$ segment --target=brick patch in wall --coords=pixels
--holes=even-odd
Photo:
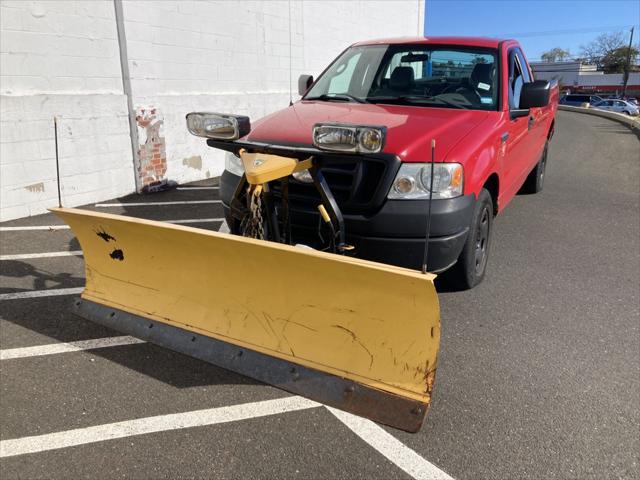
[[[139,177],[141,188],[156,182],[166,181],[165,175],[167,170],[167,162],[163,124],[164,120],[157,108],[151,106],[149,107],[138,107],[136,110],[136,119],[138,130],[138,137],[140,141],[144,140],[144,143],[140,143],[138,153],[140,165],[137,173]]]

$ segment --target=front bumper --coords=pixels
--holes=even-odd
[[[415,269],[421,269],[423,261],[428,205],[428,200],[386,200],[379,212],[369,215],[343,214],[347,243],[355,247],[351,254],[359,258]],[[441,272],[452,266],[458,258],[466,240],[475,203],[475,195],[471,194],[453,199],[433,200],[429,242],[428,269],[432,272]],[[301,210],[291,206],[292,237],[295,242],[307,244],[315,247],[318,237],[319,214],[314,210]],[[229,214],[229,205],[240,177],[224,171],[220,184],[220,196],[229,228],[234,231],[233,221]]]

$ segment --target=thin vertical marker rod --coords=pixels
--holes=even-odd
[[[292,95],[293,97],[292,90],[292,31],[291,4],[291,0],[288,0],[288,12],[289,34],[289,95],[290,99],[289,106],[293,106]]]
[[[436,143],[435,139],[431,139],[431,144],[430,184],[429,191],[429,199],[427,217],[426,226],[425,243],[422,270],[423,275],[427,273],[427,264],[429,241],[430,230],[431,216],[431,211],[433,191],[434,168],[435,158],[435,149]]]
[[[57,117],[54,116],[54,133],[55,149],[56,171],[57,188],[58,198],[58,206],[62,208],[61,195],[60,174],[59,163],[58,140]]]

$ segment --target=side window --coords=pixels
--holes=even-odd
[[[509,100],[509,105],[511,109],[515,109],[519,108],[521,91],[524,80],[523,73],[515,50],[509,51],[509,88],[508,92]]]
[[[517,48],[515,51],[519,62],[521,67],[521,69],[523,76],[524,83],[530,83],[532,80],[530,73],[527,67],[527,64],[522,53],[520,49]]]
[[[339,65],[335,75],[330,82],[327,93],[333,93],[337,94],[341,93],[345,93],[349,91],[349,84],[352,78],[352,74],[361,56],[361,52],[353,56],[345,63]]]

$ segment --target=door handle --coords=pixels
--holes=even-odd
[[[535,118],[533,116],[529,116],[528,125],[528,130],[529,130],[533,127],[535,122]]]

